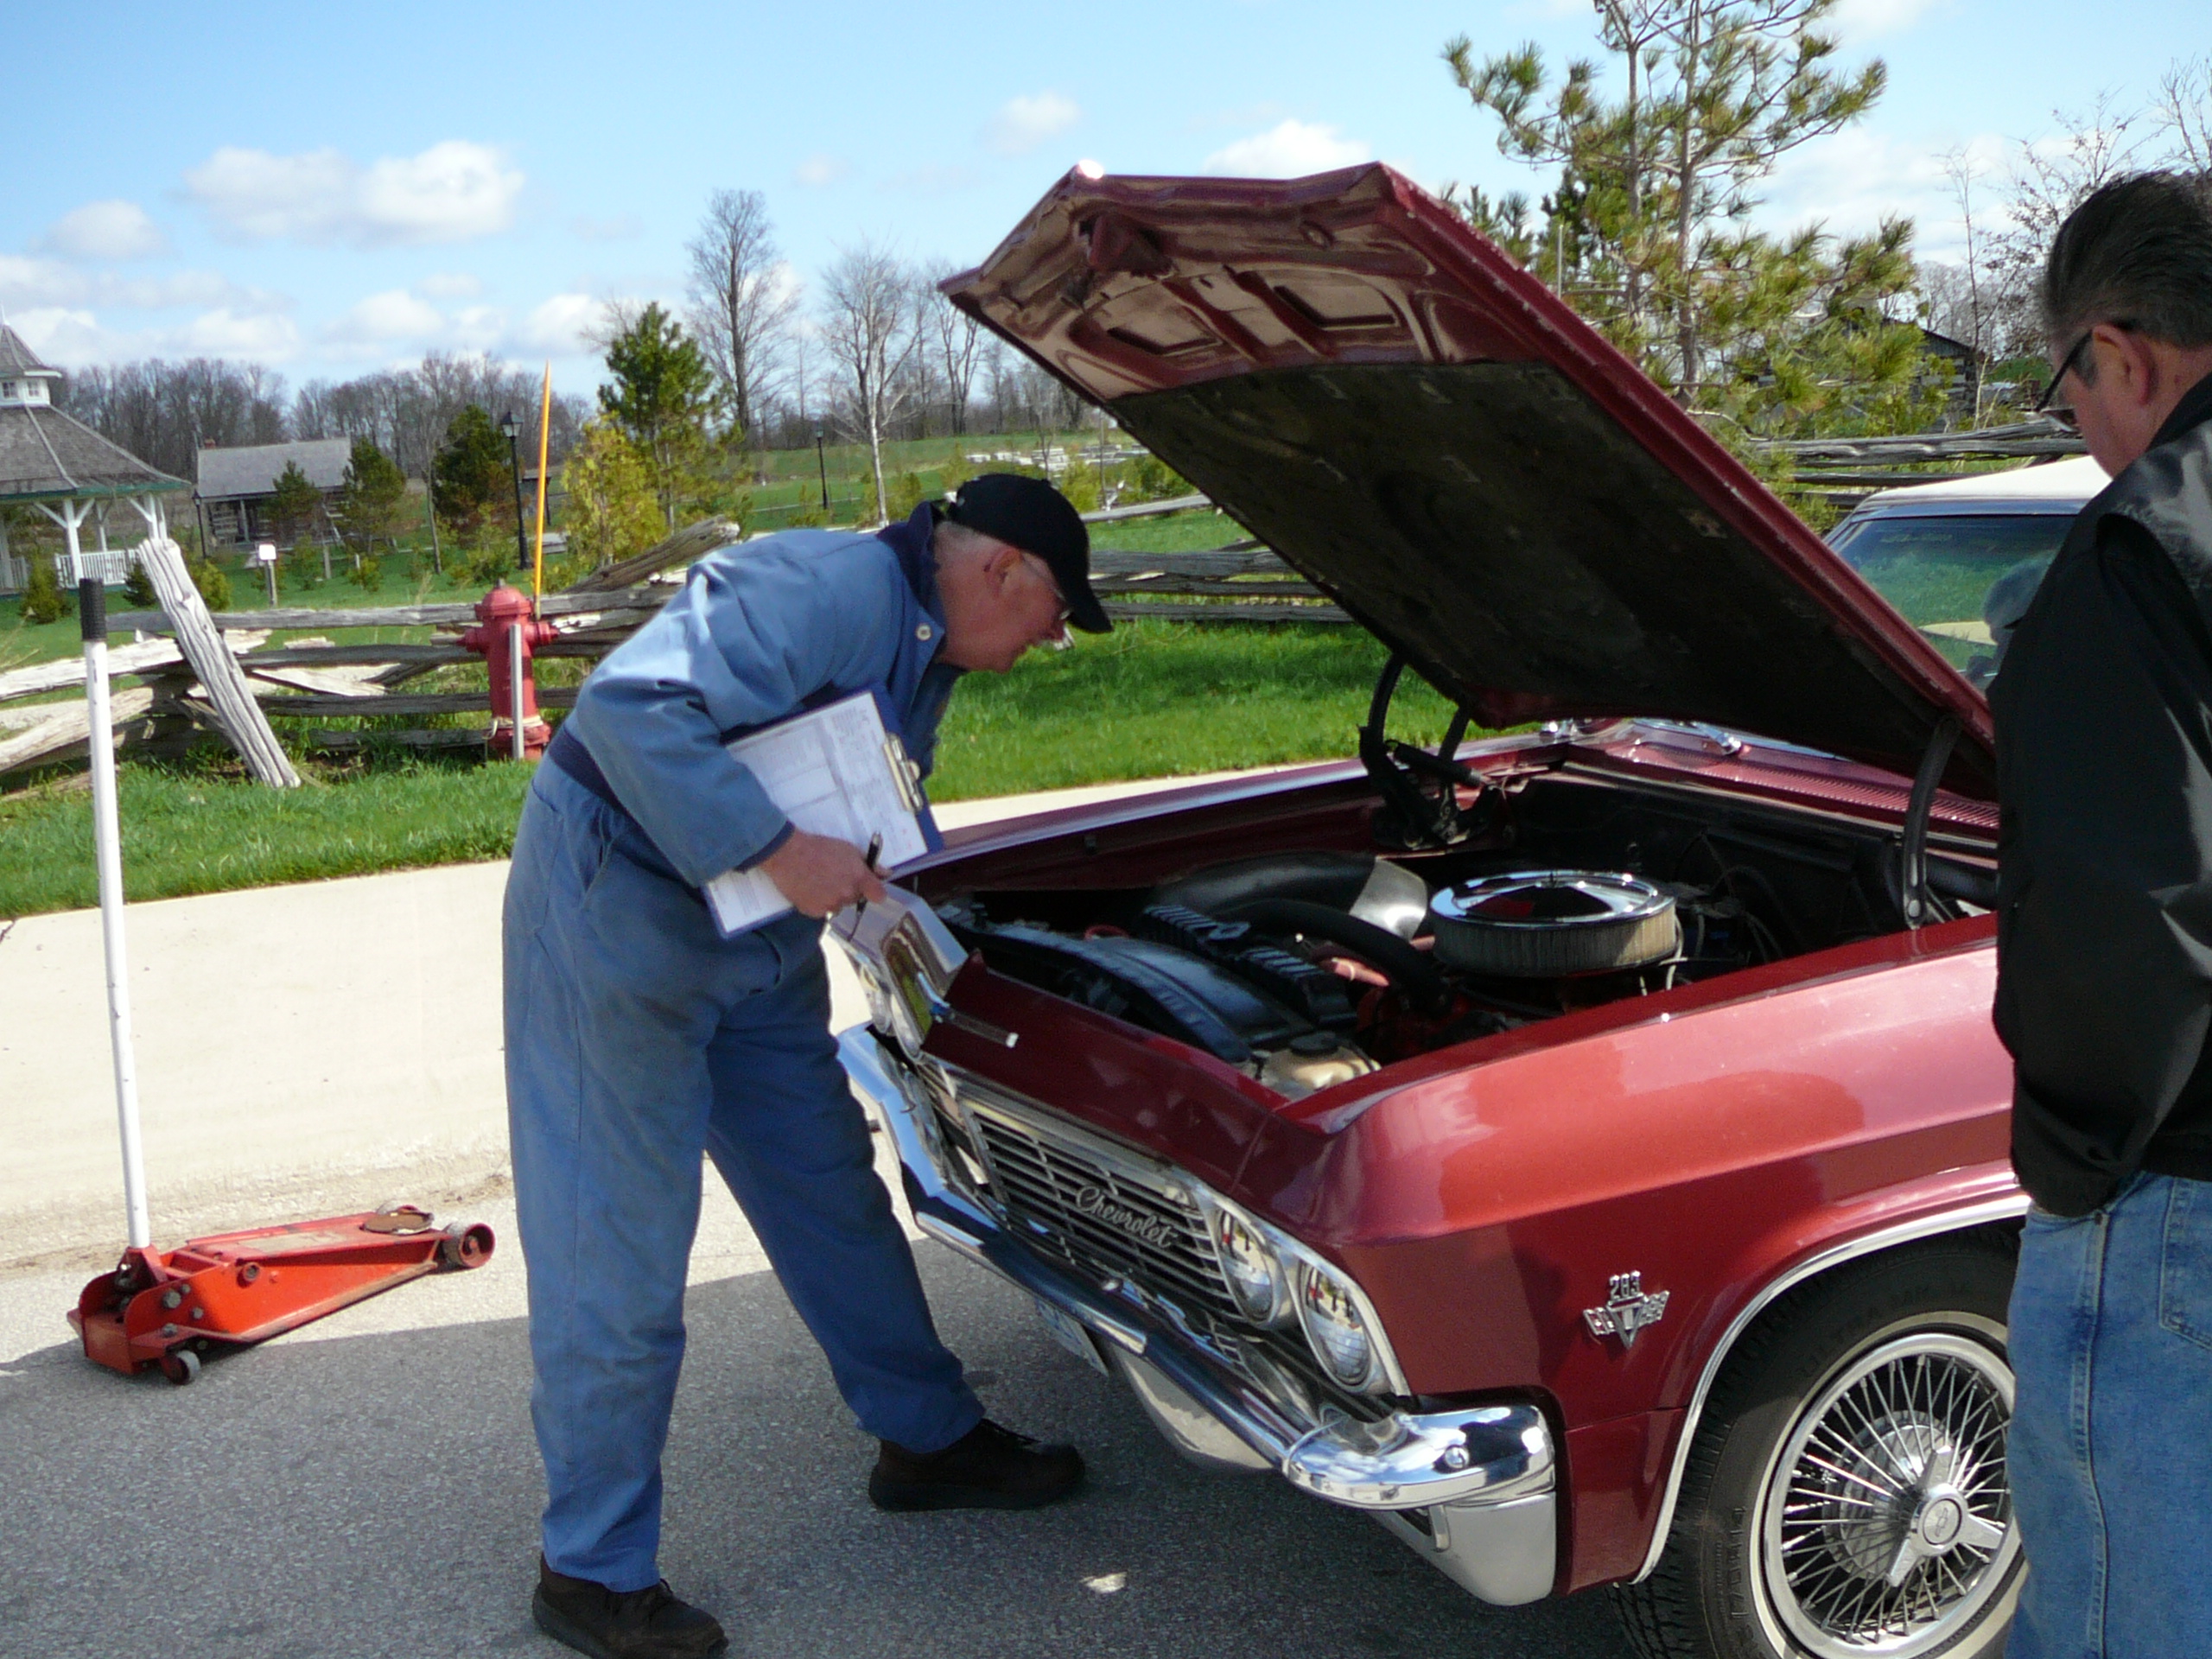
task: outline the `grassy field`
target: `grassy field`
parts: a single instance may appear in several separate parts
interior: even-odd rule
[[[1033,653],[1011,676],[972,676],[957,692],[941,734],[932,798],[943,801],[1350,754],[1382,654],[1366,635],[1344,628],[1210,627],[1141,621],[1061,652]],[[308,785],[298,791],[270,791],[245,782],[226,753],[202,751],[194,762],[124,764],[120,769],[126,890],[136,900],[501,856],[508,850],[528,772],[509,765],[383,756],[335,767],[302,761]],[[89,798],[82,774],[67,773],[0,797],[0,918],[94,904]],[[1424,688],[1409,687],[1399,700],[1398,733],[1432,742],[1444,729],[1446,705]]]

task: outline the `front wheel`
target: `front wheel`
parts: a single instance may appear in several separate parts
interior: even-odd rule
[[[2001,1653],[2023,1570],[2005,1457],[2014,1386],[2005,1350],[2005,1315],[2013,1269],[2007,1240],[1979,1236],[1886,1255],[1817,1281],[1777,1303],[1732,1354],[1699,1424],[1667,1549],[1651,1578],[1618,1593],[1632,1643],[1649,1659],[1992,1659]]]

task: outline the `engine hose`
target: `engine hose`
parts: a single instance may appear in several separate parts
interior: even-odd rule
[[[1217,912],[1223,919],[1245,921],[1263,931],[1303,934],[1338,945],[1376,967],[1400,989],[1424,1006],[1425,1013],[1441,1013],[1450,1006],[1451,990],[1443,975],[1429,957],[1395,933],[1333,907],[1305,900],[1267,897],[1225,907]]]

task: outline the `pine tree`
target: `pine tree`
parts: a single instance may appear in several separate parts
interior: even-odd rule
[[[631,317],[617,316],[618,328],[607,343],[605,361],[614,382],[598,388],[601,412],[617,424],[647,463],[667,529],[675,530],[680,509],[696,499],[704,482],[702,475],[720,404],[714,374],[695,340],[656,302]]]
[[[1812,230],[1778,238],[1745,228],[1758,184],[1792,149],[1860,119],[1882,94],[1887,71],[1878,60],[1848,73],[1831,67],[1837,42],[1822,29],[1834,0],[1597,0],[1600,39],[1618,74],[1610,96],[1597,60],[1577,60],[1555,83],[1534,45],[1477,62],[1465,35],[1446,43],[1443,57],[1476,106],[1497,118],[1500,150],[1520,160],[1560,168],[1541,232],[1530,233],[1503,204],[1468,203],[1481,228],[1521,233],[1515,252],[1684,404],[1723,417],[1775,426],[1814,417],[1861,418],[1876,404],[1891,409],[1918,368],[1916,330],[1890,334],[1881,318],[1912,288],[1910,221],[1891,220],[1873,236],[1838,242]],[[1837,372],[1874,375],[1863,388],[1834,385]],[[1769,391],[1751,396],[1748,384],[1764,378]]]
[[[404,473],[370,438],[354,438],[337,506],[344,537],[358,560],[370,556],[377,541],[391,541],[407,486]]]
[[[53,558],[43,552],[35,551],[30,555],[29,576],[19,606],[19,616],[24,624],[41,625],[54,622],[73,613],[73,599],[61,589],[56,579]]]
[[[586,424],[582,442],[564,463],[563,473],[567,499],[566,524],[569,555],[588,570],[641,551],[658,539],[664,526],[650,467],[620,429],[607,418],[595,418]]]
[[[453,417],[434,462],[431,492],[435,513],[463,539],[473,537],[487,518],[512,531],[512,458],[508,445],[482,405],[471,403]]]

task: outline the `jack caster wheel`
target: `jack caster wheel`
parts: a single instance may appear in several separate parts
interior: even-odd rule
[[[198,1355],[186,1349],[175,1349],[163,1356],[159,1363],[161,1372],[167,1381],[177,1387],[188,1386],[200,1375],[201,1363]]]
[[[472,1269],[480,1266],[491,1257],[495,1243],[493,1232],[487,1224],[454,1224],[446,1228],[439,1247],[439,1260],[447,1267],[461,1269]]]

